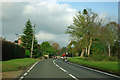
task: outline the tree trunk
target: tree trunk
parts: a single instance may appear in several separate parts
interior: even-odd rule
[[[86,57],[87,55],[87,46],[86,48]]]
[[[110,43],[108,43],[108,45],[109,57],[111,56],[110,49]]]
[[[85,49],[82,49],[82,52],[80,57],[83,57]]]
[[[76,51],[75,56],[78,57],[78,52],[77,53]]]
[[[88,47],[88,57],[90,54],[90,50],[92,43],[92,36],[90,39],[90,43]]]

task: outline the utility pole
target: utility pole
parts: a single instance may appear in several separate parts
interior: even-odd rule
[[[33,36],[31,49],[31,54],[30,58],[32,58],[32,55],[34,42],[35,30],[36,23],[35,25],[34,23],[34,27]]]

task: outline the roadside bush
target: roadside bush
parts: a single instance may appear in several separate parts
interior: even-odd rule
[[[93,61],[93,59],[91,57],[87,57],[83,59],[86,61]]]
[[[109,61],[119,61],[119,58],[117,57],[109,57]]]
[[[30,52],[29,50],[25,50],[25,57],[29,58],[31,53]]]
[[[100,42],[94,42],[91,47],[91,52],[92,56],[96,56],[97,58],[98,55],[106,54],[106,45]],[[100,57],[101,56],[99,56],[99,57]]]
[[[119,61],[118,57],[111,57],[99,55],[97,56],[93,56],[84,58],[84,60],[89,61]]]
[[[104,56],[97,55],[99,56],[96,55],[94,56],[92,56],[85,59],[85,60],[90,61],[102,61],[104,58]]]

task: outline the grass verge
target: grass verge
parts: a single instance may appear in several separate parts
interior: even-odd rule
[[[28,67],[34,63],[38,61],[38,60],[33,59],[29,58],[24,58],[20,59],[14,59],[6,61],[2,61],[2,72],[9,71],[16,71],[24,69]]]
[[[76,57],[71,57],[73,58],[68,58],[68,61],[78,64],[92,68],[100,70],[111,73],[118,75],[120,75],[119,71],[119,67],[117,66],[120,66],[119,62],[115,61],[88,61],[84,58]]]

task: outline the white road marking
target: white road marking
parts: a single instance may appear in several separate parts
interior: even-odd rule
[[[120,78],[119,76],[108,73],[97,70],[93,69],[83,66],[75,64],[74,65],[84,68],[85,68],[89,70],[90,70],[101,73],[108,75],[113,77]],[[68,63],[72,64],[74,63],[69,62]]]
[[[70,76],[76,80],[78,80],[76,77],[71,74],[69,74]]]
[[[39,61],[35,63],[30,69],[31,70],[34,66],[35,68],[35,66]]]
[[[60,69],[64,71],[64,72],[68,72],[67,71],[60,67]]]
[[[57,64],[55,65],[58,67],[59,67]]]
[[[35,68],[35,65],[40,61],[38,61],[26,72],[22,77],[21,76],[19,80],[22,80],[24,77],[25,76],[29,73],[27,72],[30,72],[31,68],[32,70],[34,66]]]
[[[26,73],[25,73],[24,76],[28,74]]]
[[[34,65],[29,69],[31,70],[34,66]]]
[[[55,60],[52,62],[59,68],[63,71],[67,73],[68,73],[66,70],[59,66],[55,63]],[[71,74],[68,75],[70,76],[76,80],[78,80],[76,77]]]
[[[21,80],[25,77],[20,77],[20,79],[18,80]]]
[[[30,72],[30,70],[26,71],[29,72]]]

